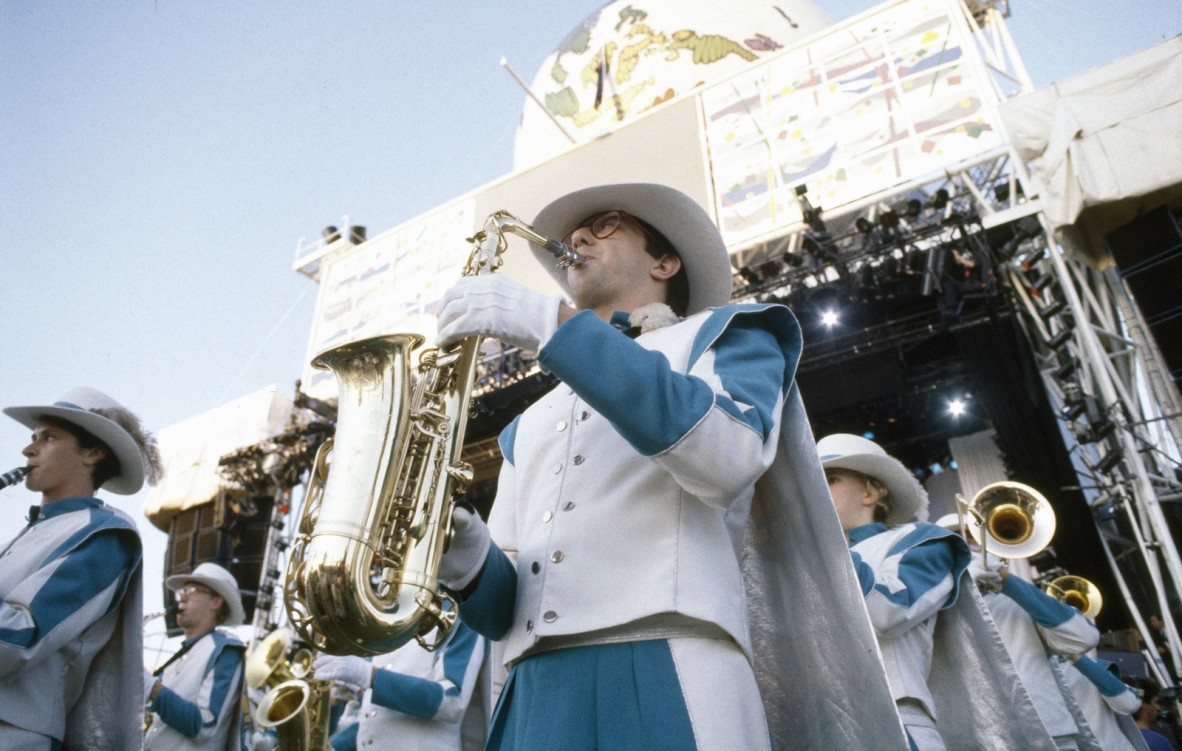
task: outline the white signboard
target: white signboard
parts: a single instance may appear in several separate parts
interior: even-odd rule
[[[453,202],[404,224],[369,241],[325,258],[320,270],[320,289],[302,385],[304,393],[322,399],[336,396],[335,380],[332,373],[312,368],[309,363],[315,355],[337,346],[377,335],[412,331],[430,338],[434,335],[433,307],[444,290],[459,278],[470,251],[466,239],[474,233],[473,202],[470,197]]]

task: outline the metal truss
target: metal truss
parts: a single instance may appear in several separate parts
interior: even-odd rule
[[[1162,616],[1176,675],[1182,674],[1182,646],[1175,617],[1182,585],[1182,561],[1161,504],[1182,501],[1177,438],[1168,424],[1178,416],[1167,411],[1177,400],[1177,391],[1161,377],[1151,348],[1137,332],[1140,317],[1114,272],[1101,272],[1086,263],[1080,253],[1070,253],[1047,231],[1025,241],[1008,270],[1023,311],[1022,322],[1039,362],[1043,384],[1057,410],[1065,443],[1071,454],[1109,563],[1135,624],[1146,641],[1145,655],[1160,686],[1174,683],[1154,644],[1154,630],[1147,627],[1144,611]]]

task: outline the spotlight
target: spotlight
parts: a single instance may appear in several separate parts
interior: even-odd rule
[[[1039,315],[1044,321],[1048,321],[1056,315],[1063,311],[1067,306],[1066,300],[1059,299],[1039,311]]]
[[[1047,345],[1052,349],[1058,351],[1066,345],[1073,337],[1073,330],[1069,328],[1064,328],[1047,341]]]
[[[1099,442],[1114,432],[1116,427],[1112,421],[1102,417],[1101,420],[1090,425],[1084,433],[1080,437],[1081,442],[1087,444]]]
[[[795,268],[799,267],[803,264],[805,259],[801,255],[790,252],[786,252],[783,257],[784,262],[791,267]]]
[[[831,328],[839,323],[839,318],[838,313],[834,310],[830,309],[822,312],[821,317],[821,321],[827,328]]]
[[[1071,377],[1076,371],[1078,367],[1078,361],[1072,358],[1064,362],[1060,367],[1055,370],[1055,376],[1058,380],[1063,381]]]
[[[1095,466],[1095,470],[1102,474],[1108,474],[1121,462],[1123,455],[1121,450],[1117,449],[1108,452]]]
[[[929,206],[936,210],[941,210],[949,203],[950,196],[947,190],[943,188],[936,190],[936,194],[929,199]]]
[[[967,406],[962,399],[956,398],[949,402],[948,407],[948,413],[957,419],[967,411]]]
[[[878,219],[879,225],[884,229],[890,230],[898,227],[899,223],[899,215],[893,210],[889,210],[879,215]]]
[[[863,234],[868,234],[873,231],[874,227],[873,223],[870,220],[863,216],[859,216],[855,221],[855,227],[857,231]]]
[[[1063,409],[1063,413],[1065,418],[1070,421],[1073,421],[1081,416],[1087,409],[1087,405],[1082,401],[1077,402],[1066,405]]]
[[[1044,273],[1040,273],[1030,284],[1030,290],[1037,296],[1041,296],[1041,293],[1053,282],[1053,278],[1050,274]]]

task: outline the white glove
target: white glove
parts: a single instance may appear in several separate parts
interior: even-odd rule
[[[342,684],[356,693],[362,693],[370,687],[372,680],[373,666],[368,660],[355,656],[339,656],[323,654],[318,654],[312,665],[313,676],[318,680],[327,680]]]
[[[437,344],[445,346],[472,335],[479,335],[494,338],[527,351],[538,352],[548,341],[557,329],[559,308],[562,297],[542,295],[500,274],[485,274],[461,278],[443,294],[437,314],[438,330]]]
[[[463,506],[456,506],[452,514],[453,535],[451,543],[440,562],[439,575],[440,582],[450,589],[458,591],[467,587],[480,571],[487,557],[491,542],[490,534],[487,526],[481,518]]]
[[[991,592],[1000,592],[1003,586],[1008,571],[1004,565],[995,565],[983,567],[974,572],[974,578],[975,582],[982,591]]]
[[[144,698],[145,702],[150,701],[149,693],[158,679],[145,666],[144,671]]]

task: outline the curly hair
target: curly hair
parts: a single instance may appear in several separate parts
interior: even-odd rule
[[[90,411],[114,422],[126,431],[133,439],[139,448],[143,463],[146,482],[151,486],[156,485],[163,476],[162,462],[155,436],[144,428],[139,418],[127,408],[95,408]],[[95,469],[95,487],[101,487],[103,483],[119,475],[121,471],[117,460],[109,450],[108,455]]]

